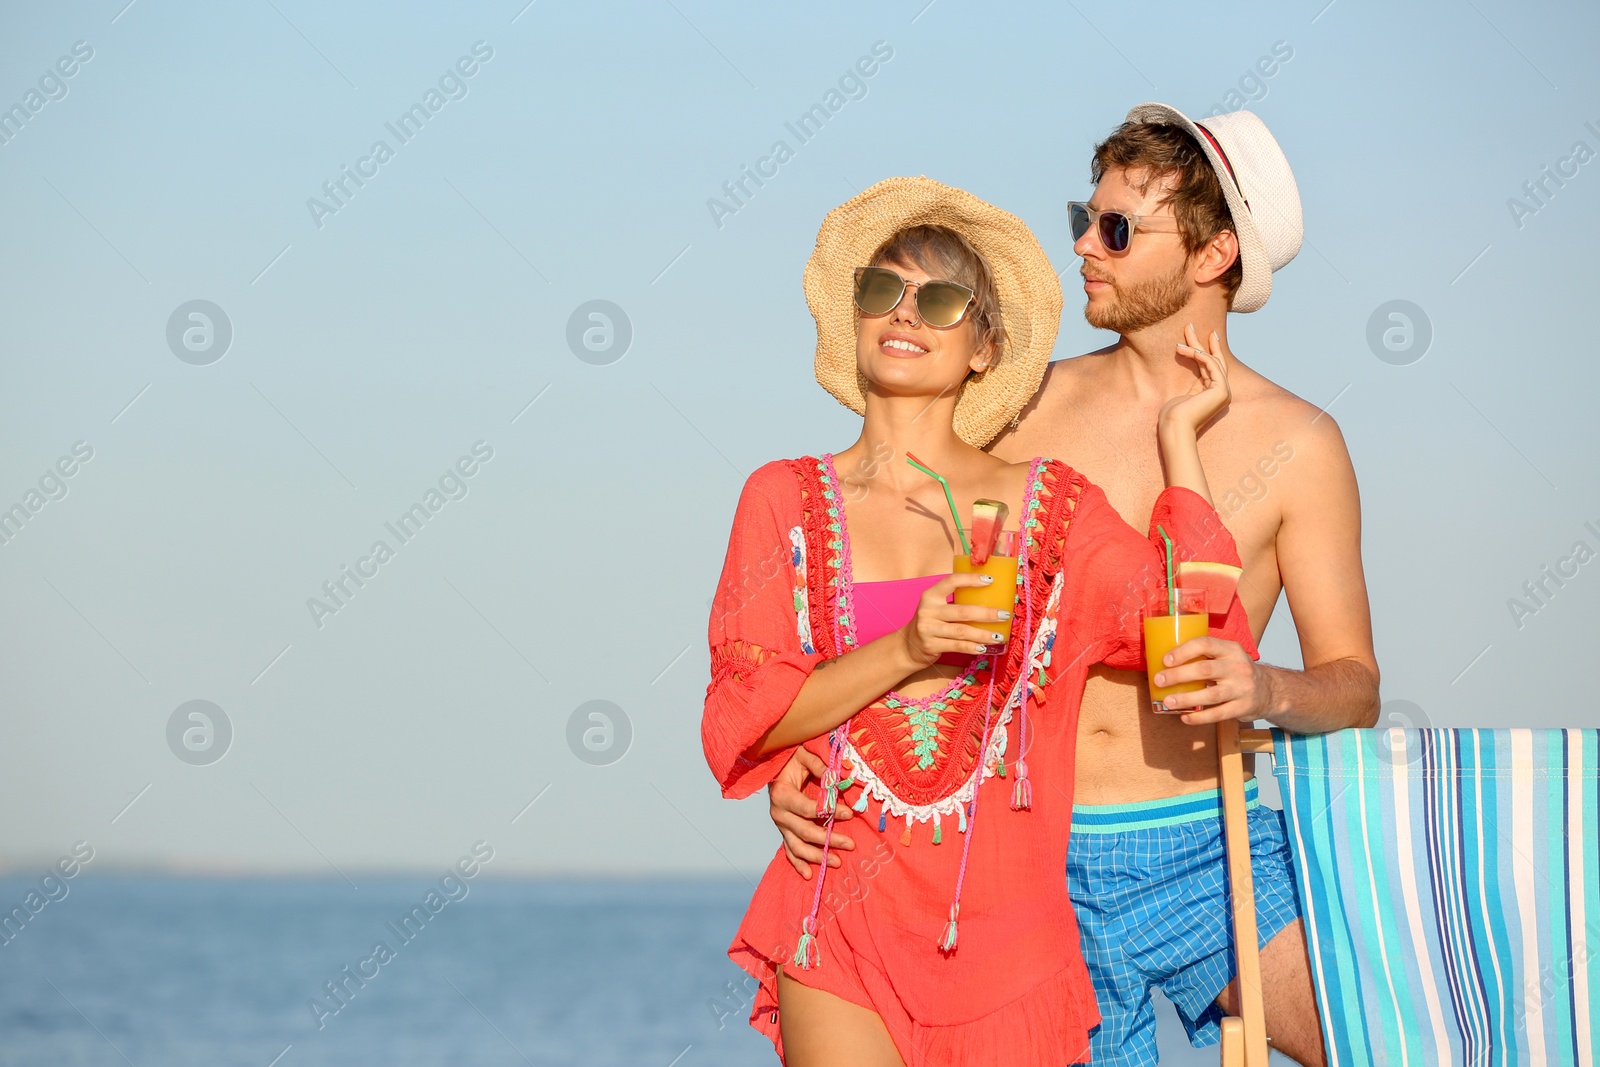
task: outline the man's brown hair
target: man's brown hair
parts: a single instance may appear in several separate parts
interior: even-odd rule
[[[1130,183],[1143,195],[1153,182],[1172,177],[1164,202],[1171,203],[1185,250],[1191,256],[1223,229],[1237,233],[1219,178],[1197,141],[1182,127],[1161,123],[1125,122],[1094,149],[1091,171],[1092,179],[1097,185],[1109,169],[1127,170]],[[1238,255],[1220,280],[1230,305],[1242,281],[1242,264]]]

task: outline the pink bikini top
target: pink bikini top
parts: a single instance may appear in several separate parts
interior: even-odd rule
[[[858,647],[900,628],[913,618],[922,595],[927,589],[947,576],[940,574],[896,580],[853,583],[852,590],[856,620],[856,643]],[[946,652],[937,662],[963,667],[968,666],[973,656]]]

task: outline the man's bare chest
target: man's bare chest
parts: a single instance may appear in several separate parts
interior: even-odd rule
[[[1031,436],[1035,450],[1063,460],[1101,488],[1117,512],[1133,527],[1144,531],[1166,482],[1155,427],[1155,412],[1132,416],[1062,405],[1048,427],[1036,426]],[[1227,417],[1206,429],[1199,438],[1199,450],[1214,505],[1233,536],[1247,565],[1255,558],[1270,552],[1281,520],[1284,491],[1293,481],[1294,446],[1288,439],[1274,436],[1273,427]]]

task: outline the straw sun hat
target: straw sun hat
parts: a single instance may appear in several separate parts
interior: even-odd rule
[[[959,389],[953,428],[963,440],[981,449],[1013,421],[1038,389],[1051,354],[1064,301],[1059,278],[1032,232],[1016,217],[963,191],[923,177],[895,177],[879,182],[827,214],[804,274],[805,297],[819,329],[814,371],[820,385],[857,414],[864,413],[867,382],[858,371],[856,317],[853,295],[853,270],[869,264],[871,255],[895,232],[916,225],[939,225],[964,236],[985,260],[994,279],[1006,339],[998,359],[984,372],[970,375]]]

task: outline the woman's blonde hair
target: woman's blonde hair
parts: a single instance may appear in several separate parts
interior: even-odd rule
[[[916,225],[899,230],[890,236],[872,255],[870,264],[876,266],[897,262],[913,265],[936,278],[957,282],[971,288],[975,295],[974,306],[966,315],[974,329],[975,347],[981,349],[986,343],[992,346],[989,362],[991,367],[999,362],[1006,337],[997,292],[992,273],[984,259],[966,239],[954,230],[938,225]]]

